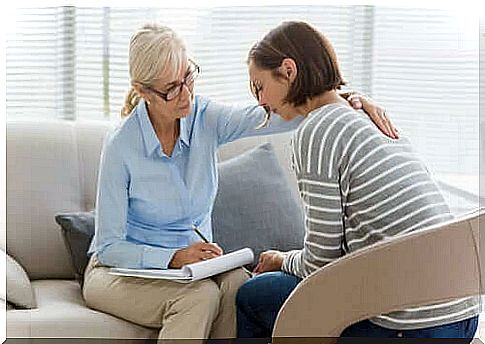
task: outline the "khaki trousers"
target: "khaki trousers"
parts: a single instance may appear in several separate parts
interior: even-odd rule
[[[146,327],[160,328],[158,339],[183,339],[236,338],[236,306],[235,302],[237,290],[249,277],[249,273],[245,269],[240,268],[206,279],[185,284],[164,280],[148,279],[110,275],[109,268],[100,264],[93,255],[85,271],[83,294],[85,301],[89,307],[115,316]]]

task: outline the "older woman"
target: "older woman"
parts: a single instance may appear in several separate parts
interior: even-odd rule
[[[304,118],[293,136],[293,152],[299,188],[306,213],[306,234],[303,249],[289,252],[269,251],[261,254],[255,272],[261,274],[243,284],[237,296],[238,318],[238,333],[240,337],[269,337],[278,312],[286,298],[303,278],[341,256],[383,240],[452,218],[448,207],[425,167],[405,139],[391,140],[378,131],[365,117],[353,110],[337,91],[344,82],[331,44],[323,34],[305,22],[286,22],[272,30],[249,51],[249,73],[253,91],[260,105],[267,107],[289,121]],[[343,336],[370,337],[435,337],[472,338],[477,326],[478,302],[474,297],[444,303],[412,308],[379,316],[353,325],[344,331]]]
[[[105,140],[101,158],[97,196],[96,231],[89,251],[92,256],[85,273],[83,294],[87,304],[91,307],[144,326],[160,329],[159,339],[194,338],[230,338],[236,335],[235,296],[238,288],[249,276],[243,269],[238,269],[187,285],[165,280],[149,280],[109,275],[109,267],[144,268],[179,268],[186,264],[222,255],[222,249],[215,243],[204,243],[192,228],[196,227],[207,239],[212,242],[211,214],[217,189],[216,151],[220,145],[245,136],[268,134],[291,130],[297,127],[301,119],[290,121],[276,119],[260,130],[256,129],[266,116],[265,110],[258,106],[235,106],[218,103],[193,94],[195,81],[200,72],[199,66],[187,56],[184,43],[175,32],[164,26],[150,25],[142,28],[134,34],[130,42],[129,67],[132,88],[128,93],[123,111],[124,120]],[[375,106],[369,103],[369,109],[379,119]]]

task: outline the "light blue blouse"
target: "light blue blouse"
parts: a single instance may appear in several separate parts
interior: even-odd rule
[[[269,126],[262,129],[254,129],[264,119],[264,110],[260,107],[222,104],[196,95],[192,112],[188,117],[180,119],[180,135],[170,158],[164,154],[149,118],[144,101],[140,102],[127,119],[106,136],[101,156],[96,204],[95,235],[88,254],[95,254],[101,263],[110,266],[133,268],[166,268],[176,250],[201,240],[192,229],[192,225],[197,226],[207,239],[212,240],[211,215],[218,184],[217,165],[217,149],[220,145],[243,137],[276,133],[295,129],[302,120],[302,115],[289,122],[282,120],[278,115],[273,115]]]

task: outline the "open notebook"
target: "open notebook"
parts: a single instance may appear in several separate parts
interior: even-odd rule
[[[182,283],[186,283],[202,279],[225,272],[244,265],[252,263],[254,259],[254,252],[249,248],[244,248],[212,259],[186,265],[179,269],[140,269],[118,268],[111,268],[109,272],[114,275],[156,279],[164,279],[171,280]]]

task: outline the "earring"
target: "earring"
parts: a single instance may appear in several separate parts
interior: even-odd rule
[[[146,102],[149,106],[151,103],[147,98]]]

